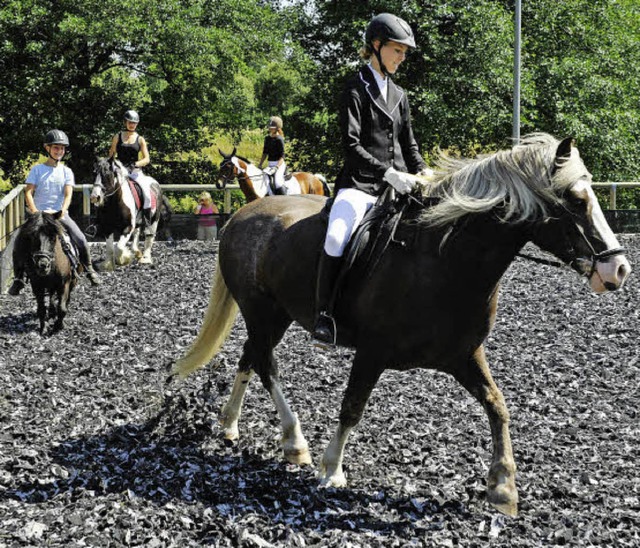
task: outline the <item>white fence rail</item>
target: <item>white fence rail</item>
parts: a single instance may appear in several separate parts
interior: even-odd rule
[[[11,234],[24,222],[25,208],[24,192],[26,185],[19,185],[0,200],[0,253],[6,248],[9,242]],[[206,190],[216,193],[224,193],[222,213],[231,213],[231,192],[240,188],[237,184],[229,184],[224,190],[217,189],[214,184],[181,184],[179,185],[161,185],[163,191],[174,192],[198,192]],[[617,193],[619,189],[628,188],[640,188],[640,182],[595,182],[592,187],[599,188],[609,188],[609,209],[617,209]],[[84,216],[90,216],[90,202],[91,184],[76,185],[74,191],[82,193],[82,211]]]

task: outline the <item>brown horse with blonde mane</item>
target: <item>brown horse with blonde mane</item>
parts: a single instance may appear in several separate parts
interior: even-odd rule
[[[236,155],[236,147],[228,156],[219,150],[223,158],[219,168],[219,175],[216,185],[218,189],[224,189],[227,184],[237,179],[240,187],[248,203],[271,193],[264,172],[246,158]],[[330,190],[323,175],[306,172],[292,172],[292,184],[286,184],[289,188],[288,195],[299,194],[309,194],[330,197]]]
[[[560,142],[546,133],[529,136],[518,146],[481,159],[443,164],[427,200],[412,200],[391,241],[372,268],[369,263],[356,262],[346,277],[335,310],[338,344],[355,348],[355,355],[341,408],[338,427],[320,462],[321,484],[340,488],[347,485],[342,463],[348,436],[360,420],[372,390],[385,369],[406,370],[417,368],[434,369],[451,374],[486,409],[494,451],[488,471],[487,500],[504,514],[516,515],[518,500],[508,412],[503,395],[492,378],[483,345],[495,321],[500,279],[525,244],[531,242],[577,272],[596,294],[621,289],[631,270],[622,248],[606,221],[590,183],[591,178],[570,138]],[[292,463],[311,463],[311,457],[297,417],[285,398],[273,350],[293,320],[312,332],[315,317],[314,282],[327,224],[324,199],[315,196],[266,198],[245,206],[230,219],[221,238],[211,297],[200,332],[188,352],[177,362],[175,371],[184,376],[207,364],[219,351],[232,328],[238,309],[243,313],[248,336],[229,401],[222,410],[221,422],[227,439],[236,439],[242,403],[251,377],[257,373],[276,406],[282,424],[284,456]]]

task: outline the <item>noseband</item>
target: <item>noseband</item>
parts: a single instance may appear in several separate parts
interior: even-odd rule
[[[45,259],[50,262],[53,260],[53,254],[49,252],[42,251],[38,251],[32,255],[32,260],[34,264],[37,264],[41,259]]]
[[[517,256],[540,264],[544,264],[550,266],[559,267],[572,266],[581,262],[589,263],[589,270],[582,275],[589,279],[595,273],[599,262],[605,262],[610,258],[617,255],[621,255],[626,253],[626,248],[622,246],[605,250],[601,252],[596,252],[594,246],[586,236],[578,223],[574,221],[572,225],[586,244],[590,251],[590,257],[580,257],[572,245],[569,251],[575,257],[570,262],[566,263],[558,261],[540,258],[519,252]],[[575,215],[569,211],[566,210],[572,217]]]

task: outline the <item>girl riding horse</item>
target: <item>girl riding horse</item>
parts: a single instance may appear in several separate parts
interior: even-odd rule
[[[46,134],[44,141],[44,147],[47,153],[46,161],[33,167],[28,174],[26,181],[25,201],[28,209],[32,214],[40,211],[61,212],[59,220],[65,228],[79,252],[79,259],[89,279],[93,285],[98,285],[100,280],[92,265],[89,247],[83,232],[79,228],[68,212],[72,197],[74,185],[74,176],[71,169],[60,163],[69,145],[69,139],[63,131],[54,128]],[[18,295],[24,287],[24,270],[22,266],[14,261],[14,281],[8,292],[11,295]]]

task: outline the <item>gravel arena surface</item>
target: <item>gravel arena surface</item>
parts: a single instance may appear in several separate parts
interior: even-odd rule
[[[240,316],[217,361],[181,382],[166,382],[168,370],[195,338],[208,300],[217,247],[199,242],[155,243],[155,267],[133,266],[102,274],[103,284],[95,289],[83,278],[74,291],[64,331],[41,338],[30,288],[18,297],[0,295],[0,547],[27,546],[263,547],[278,546],[394,547],[555,546],[640,547],[640,478],[637,462],[640,452],[640,282],[640,235],[620,235],[635,269],[622,292],[594,296],[574,273],[516,259],[503,279],[497,323],[485,346],[495,379],[504,393],[510,412],[520,500],[518,518],[502,517],[485,502],[486,476],[491,455],[490,431],[483,408],[450,377],[433,371],[386,372],[374,391],[362,422],[353,432],[345,454],[347,489],[319,489],[314,468],[285,464],[278,443],[280,430],[274,406],[257,378],[246,397],[238,444],[224,444],[216,416],[229,394],[246,331]],[[286,395],[301,421],[316,466],[334,431],[353,353],[352,349],[316,350],[308,334],[294,323],[276,350]],[[94,260],[104,257],[104,244],[93,244]]]

